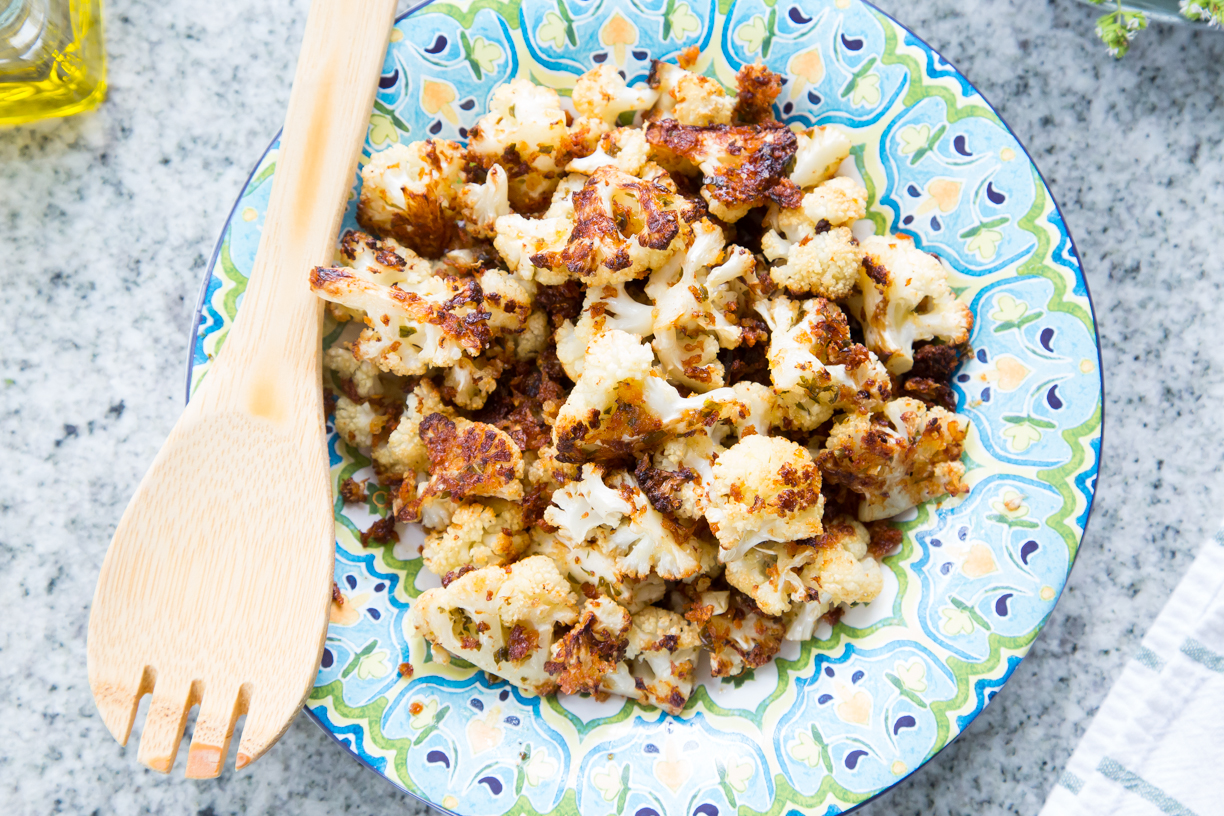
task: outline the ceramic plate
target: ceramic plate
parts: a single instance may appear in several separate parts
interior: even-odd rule
[[[366,507],[336,505],[337,541],[335,578],[347,602],[334,610],[319,674],[306,710],[354,756],[399,787],[441,808],[470,816],[558,814],[669,816],[843,812],[880,793],[920,767],[965,728],[1006,682],[1050,614],[1069,574],[1091,505],[1099,459],[1103,393],[1092,308],[1078,259],[1061,215],[1028,155],[989,105],[954,68],[899,24],[860,0],[480,0],[438,1],[408,13],[393,31],[363,155],[427,136],[463,140],[497,85],[519,76],[569,92],[577,75],[599,63],[616,65],[632,82],[645,81],[651,58],[670,59],[695,44],[707,73],[731,86],[738,67],[760,59],[787,78],[776,113],[790,123],[842,125],[853,132],[853,159],[870,193],[870,216],[878,232],[902,232],[952,263],[955,286],[974,312],[973,355],[955,379],[960,411],[973,419],[965,457],[972,492],[962,500],[924,507],[904,520],[904,547],[886,562],[884,593],[801,646],[793,644],[754,674],[721,681],[704,676],[681,717],[618,699],[533,698],[480,673],[425,662],[423,644],[406,623],[413,597],[435,582],[419,559],[420,530],[404,528],[400,544],[363,548],[356,534],[388,510],[386,492],[374,490]],[[189,389],[198,386],[235,317],[258,244],[278,153],[274,142],[257,166],[230,215],[204,286],[194,339]],[[369,476],[368,461],[331,434],[332,479]],[[417,667],[411,680],[396,671],[408,659]],[[355,193],[344,226],[354,227]]]

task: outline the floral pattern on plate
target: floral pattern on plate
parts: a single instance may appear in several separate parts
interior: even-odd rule
[[[910,512],[901,549],[886,562],[884,592],[805,644],[788,644],[774,662],[738,679],[715,680],[705,673],[682,715],[674,717],[618,699],[533,698],[468,667],[431,663],[427,644],[406,625],[412,599],[438,580],[421,566],[419,529],[403,528],[399,543],[363,548],[358,533],[387,512],[386,490],[372,490],[364,506],[337,504],[336,581],[345,603],[335,605],[309,713],[349,751],[398,786],[446,810],[473,816],[512,814],[833,814],[850,809],[893,785],[947,745],[991,700],[1027,651],[1062,591],[1091,507],[1100,450],[1102,397],[1095,325],[1078,257],[1048,190],[1019,143],[967,81],[905,28],[860,0],[460,0],[438,0],[402,17],[392,35],[364,148],[366,157],[395,143],[433,137],[464,139],[499,83],[522,76],[568,94],[581,71],[609,61],[636,82],[647,76],[651,57],[672,57],[693,44],[703,51],[696,68],[732,88],[738,67],[760,59],[787,78],[776,107],[779,118],[803,125],[836,123],[850,129],[876,232],[902,232],[952,264],[954,285],[974,312],[973,353],[954,383],[961,410],[974,420],[965,455],[970,496]],[[188,389],[198,387],[237,313],[256,252],[275,169],[278,140],[258,162],[225,227],[200,295]],[[332,434],[329,441],[334,482],[370,476],[368,461]],[[356,186],[343,227],[355,227]]]

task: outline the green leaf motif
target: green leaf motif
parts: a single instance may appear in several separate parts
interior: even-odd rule
[[[769,35],[765,19],[759,15],[755,15],[750,20],[743,24],[736,30],[735,39],[744,44],[748,54],[761,52],[765,42]]]
[[[564,47],[567,37],[567,24],[557,13],[550,11],[545,14],[543,22],[536,32],[537,39],[542,42],[551,43],[554,49],[560,49]]]
[[[363,659],[374,651],[378,645],[378,639],[373,639],[354,655],[341,673],[341,678],[347,678],[357,670],[358,666]]]

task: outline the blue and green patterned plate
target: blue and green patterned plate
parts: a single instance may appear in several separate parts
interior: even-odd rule
[[[399,787],[441,808],[470,816],[545,814],[692,816],[841,813],[877,795],[926,763],[970,723],[1008,679],[1053,610],[1071,568],[1092,502],[1101,446],[1102,390],[1095,323],[1081,266],[1059,210],[1025,151],[991,107],[955,69],[899,24],[861,0],[437,0],[403,16],[392,34],[363,155],[398,142],[431,137],[463,139],[498,84],[519,76],[568,92],[578,74],[601,62],[617,65],[632,82],[645,80],[652,58],[674,59],[683,48],[699,46],[705,71],[730,86],[740,65],[760,60],[787,77],[776,113],[791,123],[841,125],[851,129],[877,232],[902,232],[952,263],[955,285],[974,311],[973,355],[955,381],[960,410],[974,421],[965,454],[969,496],[922,509],[906,520],[904,547],[886,563],[884,594],[748,676],[720,681],[705,677],[680,717],[621,700],[535,699],[481,673],[429,663],[406,618],[414,597],[434,581],[419,558],[420,531],[410,529],[398,544],[363,548],[356,533],[388,510],[386,493],[373,491],[366,508],[337,505],[336,581],[348,601],[333,614],[321,667],[306,709],[348,751]],[[234,319],[257,248],[277,158],[275,141],[258,163],[226,225],[201,295],[188,388],[198,386]],[[368,475],[368,461],[331,434],[332,479]],[[409,680],[396,667],[410,659],[416,671]],[[351,205],[344,226],[355,227]]]

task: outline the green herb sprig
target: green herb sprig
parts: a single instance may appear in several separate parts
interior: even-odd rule
[[[1108,49],[1110,54],[1116,58],[1121,58],[1128,52],[1131,42],[1139,32],[1148,26],[1147,16],[1141,11],[1124,8],[1122,0],[1089,0],[1096,5],[1112,3],[1115,7],[1097,20],[1096,33]],[[1203,22],[1213,26],[1224,26],[1224,0],[1180,0],[1179,9],[1182,16],[1192,21]]]

